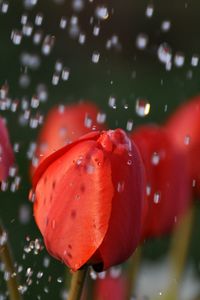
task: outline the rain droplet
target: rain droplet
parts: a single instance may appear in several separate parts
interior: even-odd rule
[[[184,138],[184,143],[185,145],[189,145],[191,141],[191,139],[190,135],[186,135]]]
[[[56,72],[55,72],[52,77],[52,83],[54,86],[58,85],[60,77],[60,74]]]
[[[116,106],[116,98],[114,96],[110,96],[108,101],[108,105],[113,108],[117,107]]]
[[[45,55],[49,55],[54,45],[55,41],[55,36],[49,35],[47,35],[44,40],[43,42],[42,49],[42,53]]]
[[[148,184],[146,186],[146,195],[149,196],[150,196],[151,192],[151,186],[152,185]]]
[[[36,45],[40,44],[42,40],[43,34],[44,33],[40,30],[37,31],[36,30],[33,36],[33,43]]]
[[[93,30],[93,34],[94,36],[98,36],[100,32],[100,27],[98,26],[94,26]]]
[[[141,117],[144,117],[149,114],[150,110],[150,104],[147,100],[143,99],[138,99],[136,102],[136,107],[135,107],[137,115]]]
[[[84,120],[84,124],[86,128],[91,128],[92,126],[92,119],[91,118],[87,113]]]
[[[33,31],[33,27],[32,23],[28,22],[27,23],[23,25],[22,30],[23,35],[28,37],[31,36],[31,35]]]
[[[6,14],[8,12],[9,6],[9,2],[8,1],[4,1],[0,3],[0,9],[1,13]]]
[[[62,75],[62,79],[63,81],[67,81],[69,78],[70,73],[70,69],[65,67],[64,69],[63,67]]]
[[[147,35],[145,33],[141,33],[137,36],[136,41],[136,47],[141,50],[145,49],[148,43],[148,39],[149,39]]]
[[[166,32],[170,30],[171,26],[171,22],[168,20],[164,20],[161,25],[161,30],[164,32]]]
[[[155,204],[158,204],[160,201],[161,197],[161,193],[160,192],[156,192],[154,195],[154,196],[153,200]]]
[[[97,116],[96,120],[98,124],[101,124],[105,123],[106,119],[106,114],[101,112],[100,111],[97,115]]]
[[[20,30],[16,30],[16,29],[12,31],[11,35],[11,39],[15,45],[20,45],[22,40],[22,32]]]
[[[83,10],[84,6],[84,4],[83,0],[73,0],[72,3],[72,7],[75,12],[81,12],[79,11]]]
[[[174,63],[176,67],[182,67],[183,66],[185,61],[185,57],[183,53],[178,52],[178,53],[175,54],[174,59]]]
[[[95,14],[97,18],[101,20],[105,20],[109,17],[108,8],[105,6],[98,6],[95,11]]]
[[[127,123],[126,127],[127,131],[132,131],[133,127],[133,120],[128,120]]]
[[[158,58],[162,63],[167,64],[170,62],[171,62],[172,56],[172,52],[170,46],[166,43],[162,43],[164,44],[161,44],[158,48],[157,52]]]
[[[153,4],[149,4],[146,9],[145,15],[149,18],[151,18],[152,17],[154,12],[154,8]]]
[[[100,58],[100,53],[98,51],[94,51],[92,54],[92,62],[94,63],[98,63]]]
[[[21,24],[24,25],[27,23],[28,19],[28,15],[26,14],[22,14],[21,19]]]
[[[194,67],[198,66],[199,60],[199,56],[194,54],[191,59],[191,65]]]
[[[60,23],[60,27],[61,29],[65,29],[67,25],[67,18],[63,16],[62,18],[61,16]]]
[[[118,193],[122,193],[124,191],[125,183],[123,182],[118,182],[117,187],[117,191]]]
[[[86,35],[84,33],[80,33],[78,41],[80,44],[84,44],[86,40]]]
[[[43,21],[43,14],[42,13],[38,13],[35,18],[35,25],[37,26],[41,26]]]

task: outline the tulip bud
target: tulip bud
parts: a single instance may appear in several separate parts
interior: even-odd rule
[[[42,162],[36,171],[33,181],[35,191],[34,214],[36,222],[43,236],[48,251],[55,257],[61,260],[73,270],[77,270],[86,264],[93,265],[95,269],[99,271],[124,261],[130,256],[137,246],[140,238],[141,220],[144,192],[144,173],[142,160],[136,147],[122,129],[89,133],[73,143],[62,148],[51,155]]]

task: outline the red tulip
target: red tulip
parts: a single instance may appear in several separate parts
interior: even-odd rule
[[[185,153],[189,164],[191,180],[195,186],[195,192],[200,195],[200,160],[199,161],[200,153],[200,96],[197,96],[186,103],[179,107],[176,111],[169,119],[166,126],[170,133],[171,137],[179,150],[180,151]]]
[[[2,118],[0,118],[0,181],[4,180],[7,178],[9,171],[10,166],[12,166],[14,159],[13,151],[9,140],[8,132],[5,126],[4,122]]]
[[[85,264],[92,264],[97,270],[105,269],[113,265],[121,263],[129,257],[137,246],[140,237],[141,217],[144,187],[143,170],[143,164],[137,149],[122,129],[118,129],[114,131],[92,132],[84,136],[75,142],[62,148],[43,161],[37,169],[33,181],[35,194],[34,211],[35,220],[43,236],[47,249],[52,255],[61,260],[74,271],[80,268]]]
[[[46,118],[38,139],[37,147],[35,155],[31,169],[31,175],[33,175],[35,169],[38,165],[43,160],[49,155],[65,145],[74,141],[81,136],[93,130],[100,130],[105,129],[105,125],[103,123],[103,119],[97,122],[97,116],[101,116],[99,108],[94,104],[87,101],[60,107],[56,107],[51,110],[48,114]]]
[[[125,278],[121,276],[119,277],[112,277],[107,275],[104,279],[97,279],[95,283],[94,299],[101,300],[112,300],[110,299],[118,300],[122,300],[126,299],[126,282]]]
[[[148,210],[143,222],[142,238],[159,236],[170,231],[173,227],[176,221],[186,210],[190,201],[190,194],[188,170],[184,155],[178,151],[172,141],[171,137],[164,128],[153,126],[143,126],[132,133],[131,137],[138,147],[142,157],[146,171],[147,183],[147,188],[146,201],[148,204]]]

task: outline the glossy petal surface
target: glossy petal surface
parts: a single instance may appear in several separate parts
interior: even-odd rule
[[[99,249],[99,251],[103,259],[104,270],[111,266],[122,262],[128,258],[133,252],[138,244],[140,236],[141,224],[141,216],[143,204],[145,184],[144,183],[144,173],[142,160],[136,147],[122,130],[118,129],[108,134],[112,142],[113,148],[109,153],[109,159],[111,163],[112,175],[112,180],[114,187],[114,196],[112,204],[112,211],[110,219],[108,231]],[[102,135],[100,140],[105,140],[106,135]]]
[[[102,242],[107,230],[111,211],[113,192],[113,187],[111,179],[111,169],[110,162],[99,147],[95,141],[84,141],[77,144],[50,165],[41,177],[36,187],[36,201],[34,204],[34,212],[37,223],[44,237],[46,246],[52,255],[63,261],[74,270],[76,270],[86,263]]]

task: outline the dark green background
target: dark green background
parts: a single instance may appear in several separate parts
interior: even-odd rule
[[[41,53],[41,46],[35,46],[32,42],[32,37],[24,37],[20,46],[13,45],[10,37],[12,29],[21,29],[20,19],[22,14],[26,11],[21,0],[10,1],[9,11],[6,15],[0,14],[0,86],[7,81],[10,87],[9,96],[13,99],[18,99],[20,104],[22,97],[26,96],[30,99],[35,93],[36,87],[40,82],[47,85],[49,96],[48,101],[40,104],[35,113],[32,109],[32,114],[39,112],[45,114],[54,104],[74,102],[83,99],[90,99],[99,105],[107,114],[107,122],[111,128],[121,127],[125,128],[127,120],[132,119],[135,125],[151,122],[163,123],[171,112],[181,103],[188,100],[192,96],[198,94],[200,89],[200,66],[192,67],[190,63],[192,55],[200,53],[200,4],[198,0],[183,1],[179,0],[163,1],[154,1],[154,14],[150,19],[145,16],[145,9],[149,1],[114,0],[102,2],[109,8],[110,14],[108,20],[100,22],[101,31],[99,37],[93,37],[92,32],[93,27],[89,22],[90,17],[94,15],[94,8],[103,1],[85,1],[85,7],[81,13],[75,13],[71,7],[71,1],[66,0],[64,4],[58,5],[51,0],[45,1],[39,0],[37,5],[31,10],[27,11],[30,21],[34,22],[35,15],[39,12],[44,13],[44,22],[42,26],[44,34],[54,34],[56,38],[55,46],[50,56],[44,57]],[[20,142],[20,152],[16,154],[16,160],[22,180],[19,191],[15,192],[1,192],[0,217],[8,232],[16,262],[24,267],[21,273],[21,282],[25,285],[26,277],[26,270],[29,266],[34,271],[32,276],[33,282],[24,296],[25,299],[36,299],[40,295],[42,299],[59,299],[60,294],[63,284],[58,282],[57,278],[64,275],[64,265],[50,258],[50,268],[43,268],[43,258],[48,255],[44,249],[36,256],[32,252],[23,258],[24,246],[28,244],[25,237],[29,236],[31,240],[41,237],[32,217],[28,224],[24,225],[19,222],[19,209],[22,204],[31,205],[28,201],[28,193],[30,186],[28,169],[29,163],[26,154],[30,141],[35,141],[39,129],[35,130],[28,126],[22,127],[19,123],[19,117],[22,111],[19,104],[18,112],[2,111],[1,116],[6,117],[12,143]],[[162,42],[167,42],[172,48],[173,54],[181,50],[185,55],[185,65],[180,68],[173,66],[171,71],[166,72],[163,64],[158,61],[156,50]],[[41,66],[37,71],[27,70],[31,80],[30,86],[25,89],[21,88],[18,83],[20,74],[26,70],[20,64],[20,53],[25,52],[36,53],[41,56]],[[78,15],[81,29],[86,35],[86,44],[80,45],[77,41],[70,38],[66,30],[61,30],[59,26],[60,18],[65,15],[68,19],[73,15]],[[197,202],[196,207],[196,216],[189,258],[194,263],[197,273],[199,272],[200,254],[199,233],[200,235],[199,206]],[[149,242],[144,246],[144,255],[149,258],[156,259],[167,251],[169,237]],[[59,81],[58,86],[52,86],[51,81],[55,63],[57,59],[61,59],[64,65],[70,68],[70,79],[66,82]],[[152,106],[149,115],[144,118],[138,117],[135,112],[135,102],[138,97],[145,97]],[[106,40],[114,34],[118,35],[122,46],[122,51],[109,50],[105,49]],[[142,32],[146,33],[149,38],[149,44],[143,52],[135,48],[136,36]],[[165,33],[160,30],[161,22],[166,19],[171,21],[171,30]],[[91,55],[94,50],[100,51],[100,60],[98,64],[91,63]],[[117,108],[113,109],[108,106],[108,97],[113,94],[117,100]],[[36,284],[36,275],[38,271],[44,271],[44,276]],[[0,294],[5,292],[2,276],[0,276]],[[192,78],[188,79],[187,72],[192,72]],[[49,293],[45,293],[45,287],[49,288]],[[126,102],[130,108],[123,108]],[[169,107],[165,112],[165,105]],[[98,23],[95,18],[94,24]]]

